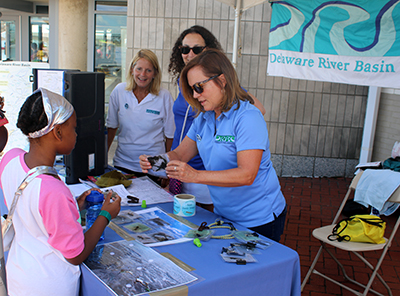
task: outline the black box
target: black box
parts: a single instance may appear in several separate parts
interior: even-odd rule
[[[64,155],[64,161],[66,172],[66,184],[74,184],[79,182],[78,178],[85,179],[89,176],[93,176],[100,175],[104,173],[106,154],[105,125],[104,114],[104,73],[88,72],[64,72],[65,86],[64,96],[74,107],[77,117],[77,140],[76,145],[70,155]]]

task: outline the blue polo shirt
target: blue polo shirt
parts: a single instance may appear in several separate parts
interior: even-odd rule
[[[237,168],[237,152],[245,150],[258,149],[264,150],[258,173],[252,185],[236,187],[228,187],[208,186],[214,205],[214,213],[247,227],[257,227],[274,220],[274,212],[277,217],[284,210],[286,203],[280,188],[279,181],[270,159],[268,132],[264,118],[258,109],[248,102],[241,102],[238,110],[236,104],[228,111],[222,113],[216,120],[214,111],[203,112],[196,118],[188,132],[187,136],[196,142],[199,153],[206,169],[216,171]]]

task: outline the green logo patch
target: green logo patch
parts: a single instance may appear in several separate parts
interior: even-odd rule
[[[216,139],[215,137],[216,142],[233,143],[235,142],[235,136],[223,135],[216,135]]]

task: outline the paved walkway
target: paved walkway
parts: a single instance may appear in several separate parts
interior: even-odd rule
[[[295,250],[299,253],[301,265],[301,275],[302,281],[320,245],[318,240],[314,239],[311,234],[313,229],[331,223],[336,212],[348,188],[351,179],[341,178],[280,178],[282,189],[288,205],[288,214],[284,233],[281,239],[281,243]],[[393,295],[400,295],[400,232],[398,232],[390,249],[382,265],[380,272],[392,290]],[[355,295],[313,273],[301,296],[308,296]],[[349,275],[357,274],[356,279],[367,283],[369,276],[369,269],[357,258],[351,261],[348,253],[341,251],[337,251],[338,258],[343,258],[346,271]],[[335,262],[324,252],[317,265],[318,269],[327,273],[339,281],[343,278]],[[379,280],[375,280],[372,288],[387,296],[387,291]],[[379,256],[374,252],[365,252],[364,256],[374,264]],[[382,218],[392,224],[399,211],[389,217]],[[367,295],[375,295],[371,293]]]

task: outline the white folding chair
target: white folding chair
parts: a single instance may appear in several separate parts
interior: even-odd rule
[[[388,291],[389,295],[393,295],[390,288],[378,272],[384,259],[384,258],[390,247],[393,239],[400,225],[400,215],[398,218],[391,232],[384,235],[389,237],[385,239],[385,243],[380,244],[376,244],[344,241],[340,242],[336,241],[331,241],[327,238],[332,232],[333,227],[337,224],[344,206],[353,190],[354,191],[363,172],[359,172],[353,179],[347,192],[331,225],[326,226],[314,229],[312,233],[314,237],[320,241],[321,245],[308,272],[303,280],[301,288],[302,292],[312,273],[319,275],[328,280],[357,295],[366,295],[370,292],[380,295],[382,294],[372,289],[371,286],[376,276],[381,281]],[[345,271],[344,267],[328,248],[327,246],[336,248],[353,253],[371,269],[372,273],[367,284],[365,285],[349,277]],[[342,270],[344,278],[350,282],[359,286],[364,290],[362,291],[357,291],[347,286],[316,270],[315,267],[320,256],[324,250],[329,254]],[[381,254],[376,265],[374,266],[363,257],[359,252],[365,252],[367,251],[379,251]],[[389,199],[390,202],[400,203],[400,186],[391,196]],[[387,226],[386,231],[387,232],[388,228]]]

